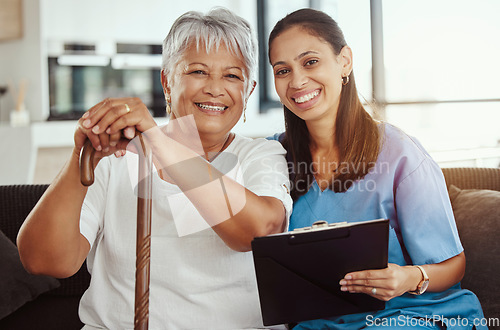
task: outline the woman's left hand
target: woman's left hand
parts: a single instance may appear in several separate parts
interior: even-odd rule
[[[130,140],[135,137],[136,131],[144,132],[157,125],[145,104],[138,98],[115,98],[105,100],[98,106],[91,108],[85,115],[85,120],[82,125],[87,129],[91,129],[93,133],[97,135],[104,134],[109,136],[109,145],[114,146],[120,142],[122,137]],[[108,145],[103,145],[102,148],[108,147]]]
[[[416,267],[402,266],[395,264],[389,263],[387,268],[383,269],[367,270],[348,273],[340,282],[342,291],[348,291],[352,293],[364,293],[381,300],[387,301],[404,293],[415,289],[421,277],[420,271]]]

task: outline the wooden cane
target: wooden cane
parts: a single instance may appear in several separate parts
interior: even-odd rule
[[[134,140],[139,156],[139,179],[141,179],[138,185],[137,226],[136,255],[135,301],[134,330],[147,330],[149,318],[149,301],[150,267],[151,233],[152,197],[152,153],[147,147],[141,134],[138,134],[138,138]],[[84,186],[90,186],[94,181],[93,161],[95,150],[88,139],[81,151],[80,160],[80,169],[81,181]]]

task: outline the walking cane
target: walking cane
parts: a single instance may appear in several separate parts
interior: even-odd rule
[[[135,294],[135,305],[134,330],[147,330],[149,317],[149,295],[150,273],[151,230],[152,200],[152,152],[147,147],[140,132],[134,140],[139,157],[139,180],[137,194],[138,194],[137,217],[136,263]],[[80,167],[81,181],[84,186],[89,186],[94,182],[93,161],[95,151],[88,138],[80,154]]]

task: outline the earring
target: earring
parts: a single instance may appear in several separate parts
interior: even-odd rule
[[[167,114],[170,114],[171,112],[171,100],[169,95],[166,99],[166,110]]]
[[[243,115],[244,123],[246,123],[246,106],[245,106],[243,111]]]
[[[344,86],[348,84],[349,82],[349,75],[345,75],[347,76],[343,76],[342,79],[342,85],[344,85]]]

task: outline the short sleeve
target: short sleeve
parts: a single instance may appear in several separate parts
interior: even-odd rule
[[[82,206],[80,217],[80,232],[88,241],[91,247],[92,247],[103,225],[106,202],[107,187],[109,181],[110,163],[108,158],[103,158],[98,164],[95,170],[95,182],[89,187]]]
[[[290,184],[287,163],[285,157],[286,152],[279,142],[275,141],[271,141],[264,139],[258,139],[257,146],[251,153],[246,156],[242,165],[244,185],[247,189],[260,196],[267,196],[276,198],[282,201],[286,211],[287,227],[288,229],[288,222],[292,209],[292,200],[290,194]]]
[[[431,158],[427,157],[423,159],[416,169],[402,179],[396,189],[395,201],[398,218],[398,222],[405,247],[413,263],[417,265],[424,264],[438,263],[455,256],[462,252],[463,248],[460,241],[443,174],[440,168]]]

